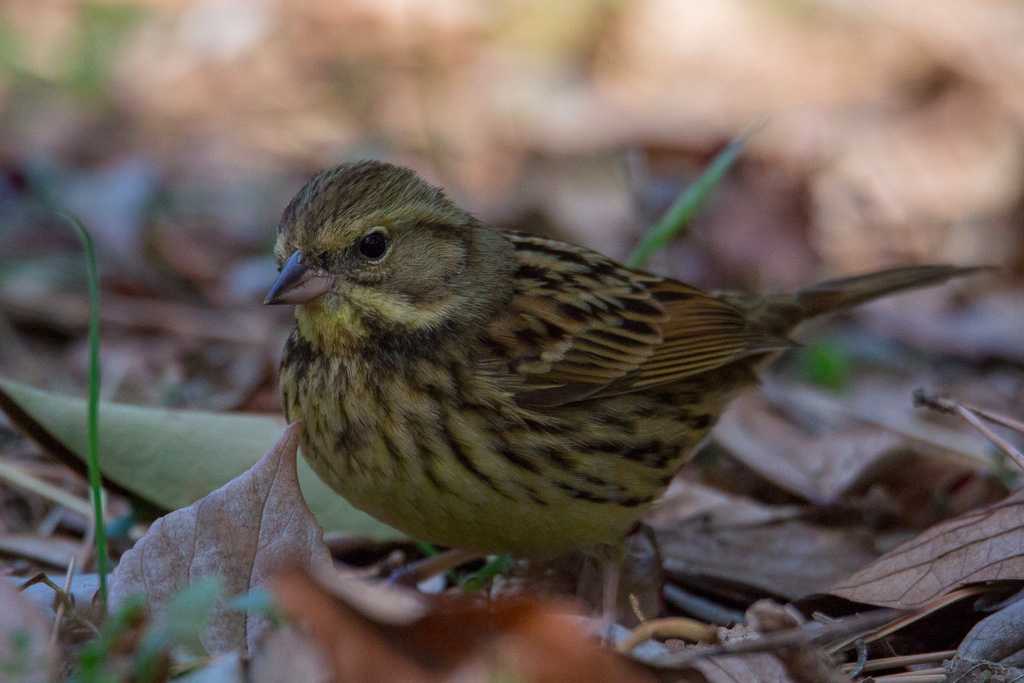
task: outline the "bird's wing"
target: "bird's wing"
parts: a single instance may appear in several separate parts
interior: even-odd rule
[[[510,307],[488,326],[485,340],[489,353],[480,368],[515,396],[520,405],[538,406],[558,405],[595,397],[636,391],[704,372],[749,354],[785,345],[754,330],[740,310],[694,287],[626,268],[601,255],[578,246],[528,235],[509,233],[517,259],[515,295]]]

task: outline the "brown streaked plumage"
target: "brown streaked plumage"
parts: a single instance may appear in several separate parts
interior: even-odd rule
[[[469,549],[537,557],[616,546],[661,493],[738,391],[755,381],[755,364],[788,345],[787,335],[801,320],[903,289],[935,283],[970,270],[946,266],[915,266],[825,283],[792,294],[759,298],[706,292],[678,282],[628,268],[582,247],[524,234],[500,232],[483,225],[408,170],[372,161],[330,169],[313,178],[284,211],[275,250],[282,272],[267,302],[296,304],[297,324],[285,347],[281,378],[285,414],[304,423],[303,454],[321,478],[353,504],[418,539]]]

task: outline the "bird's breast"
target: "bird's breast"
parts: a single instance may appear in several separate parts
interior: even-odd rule
[[[465,355],[441,348],[428,355],[406,357],[399,363],[380,356],[337,357],[318,353],[298,334],[289,339],[282,367],[283,396],[288,418],[304,422],[303,455],[326,484],[358,507],[418,539],[458,547],[532,555],[554,555],[577,548],[613,542],[633,525],[665,487],[717,417],[720,390],[700,392],[704,385],[686,384],[648,394],[633,394],[535,411],[524,410],[474,372]]]

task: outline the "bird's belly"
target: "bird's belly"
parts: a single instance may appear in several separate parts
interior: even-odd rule
[[[530,411],[468,371],[457,375],[458,363],[421,362],[392,373],[331,357],[292,352],[282,366],[283,400],[289,419],[303,421],[302,454],[324,482],[356,506],[417,539],[460,548],[537,557],[552,556],[592,546],[618,543],[658,497],[709,430],[731,396],[754,377],[747,366],[724,368],[670,386]]]
[[[671,480],[695,446],[711,427],[713,416],[687,405],[684,411],[670,396],[662,395],[638,407],[636,397],[602,400],[599,405],[549,411],[535,419],[511,420],[500,412],[481,408],[454,410],[409,406],[361,430],[362,438],[340,438],[325,427],[339,421],[307,417],[303,453],[322,480],[359,508],[415,538],[447,546],[532,557],[554,556],[589,547],[617,543],[638,521]]]
[[[462,481],[460,491],[438,495],[433,482],[414,473],[404,477],[350,476],[344,481],[327,481],[352,504],[413,538],[440,545],[491,553],[509,553],[523,557],[545,558],[558,556],[577,549],[617,542],[628,532],[642,510],[574,501],[564,497],[555,497],[543,506],[528,498],[511,498],[497,493],[482,483]],[[442,481],[456,485],[459,476],[439,474]]]

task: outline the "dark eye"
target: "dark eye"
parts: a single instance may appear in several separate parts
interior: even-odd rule
[[[376,260],[382,258],[388,250],[389,242],[387,235],[382,231],[378,230],[374,230],[363,237],[359,243],[359,251],[365,257],[372,260]]]

